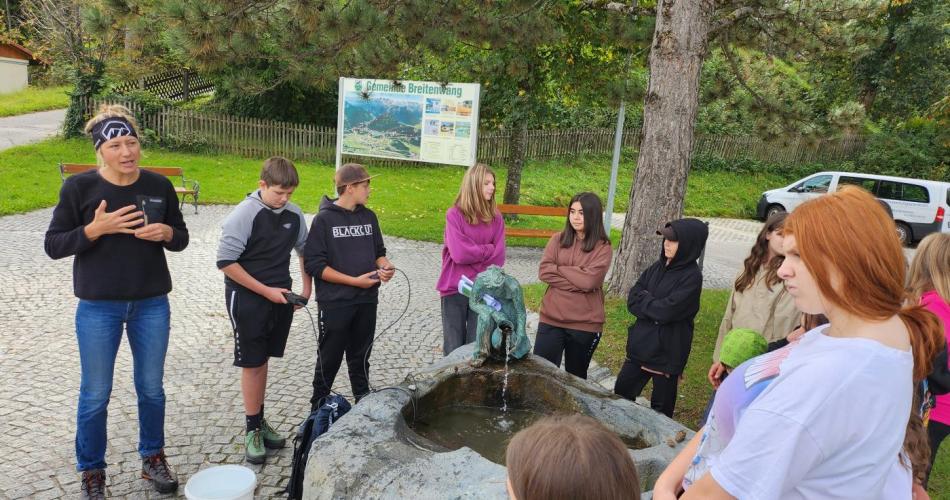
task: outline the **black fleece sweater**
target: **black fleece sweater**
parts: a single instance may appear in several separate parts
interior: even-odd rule
[[[357,276],[376,270],[376,259],[386,255],[386,251],[376,215],[363,205],[358,205],[351,211],[334,204],[329,198],[323,197],[318,213],[313,220],[304,251],[305,269],[314,279],[317,302],[321,308],[331,308],[354,304],[378,302],[378,285],[365,289],[321,280],[323,271],[328,266],[337,271],[350,276]]]
[[[171,291],[172,285],[164,250],[181,251],[188,245],[189,237],[174,188],[168,178],[142,169],[137,181],[127,186],[114,185],[102,178],[96,170],[70,176],[64,183],[44,241],[45,251],[53,260],[75,255],[73,266],[74,294],[81,299],[96,300],[137,300],[165,294]],[[139,196],[145,196],[154,206],[163,200],[164,210],[157,212],[151,211],[149,223],[163,222],[173,229],[173,240],[164,244],[140,239],[130,234],[109,234],[92,241],[85,236],[84,227],[94,219],[95,211],[102,200],[106,201],[106,211],[111,212],[128,205],[137,204]]]
[[[704,249],[708,233],[706,224],[696,219],[679,219],[671,223],[680,244],[671,262],[667,264],[661,245],[659,260],[644,271],[629,293],[627,303],[629,312],[638,318],[628,329],[627,357],[644,367],[676,376],[683,372],[690,352],[693,337],[694,319],[699,309],[702,286],[702,275],[697,262]]]

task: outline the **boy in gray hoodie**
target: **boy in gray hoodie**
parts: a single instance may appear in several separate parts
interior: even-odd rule
[[[312,282],[303,265],[303,251],[308,232],[305,219],[300,207],[288,201],[299,183],[297,171],[290,161],[281,157],[272,157],[265,161],[261,173],[258,190],[248,195],[225,219],[217,255],[217,266],[225,275],[226,304],[234,335],[234,365],[242,368],[241,385],[246,417],[246,461],[256,464],[264,463],[267,448],[276,449],[285,446],[285,440],[264,420],[264,400],[269,357],[282,357],[296,306],[287,303],[284,293],[290,290],[292,283],[289,271],[290,251],[296,249],[300,262],[303,285],[302,296],[309,300]]]

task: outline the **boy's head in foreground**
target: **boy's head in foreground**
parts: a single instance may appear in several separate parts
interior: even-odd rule
[[[639,499],[641,493],[636,468],[627,448],[617,435],[592,418],[580,415],[546,417],[517,433],[509,444],[506,455],[509,497],[519,500],[596,499]]]

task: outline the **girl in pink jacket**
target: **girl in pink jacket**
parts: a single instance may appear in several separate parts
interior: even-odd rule
[[[505,255],[504,220],[497,208],[494,197],[495,189],[495,175],[487,165],[479,163],[468,169],[464,175],[458,195],[452,207],[447,210],[442,255],[442,270],[436,286],[441,298],[441,312],[443,327],[443,351],[445,356],[464,344],[474,342],[477,317],[469,308],[469,299],[458,291],[459,280],[463,275],[472,280],[491,265],[504,266]]]
[[[909,290],[913,298],[918,298],[921,305],[939,317],[943,324],[945,340],[950,341],[950,284],[950,233],[933,233],[921,241],[909,270]],[[936,395],[936,404],[930,413],[927,431],[931,448],[931,468],[935,459],[941,443],[950,433],[950,394]],[[948,363],[945,358],[937,358],[944,363]],[[934,372],[938,371],[939,367],[934,366]],[[944,371],[949,367],[943,366]],[[929,477],[929,468],[926,475]]]

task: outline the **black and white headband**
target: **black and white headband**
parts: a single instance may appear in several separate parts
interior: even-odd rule
[[[95,150],[98,150],[102,144],[113,138],[124,136],[138,137],[133,126],[124,117],[112,117],[104,120],[96,124],[91,131],[91,137],[94,143]]]

